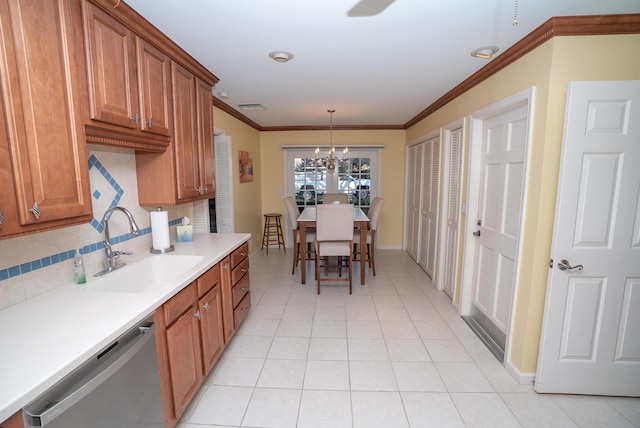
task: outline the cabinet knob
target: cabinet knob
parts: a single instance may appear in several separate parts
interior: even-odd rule
[[[243,272],[241,273],[245,273],[249,270],[244,268],[240,270]]]
[[[223,265],[223,269],[228,270],[228,263],[224,263]]]
[[[40,218],[41,213],[40,208],[37,202],[35,202],[32,208],[29,209],[30,212],[35,216],[36,220],[39,220]]]
[[[203,306],[203,310],[204,309],[208,311],[209,309],[209,303],[207,302],[205,302]]]
[[[243,257],[244,257],[247,255],[243,252],[242,252],[239,254]]]
[[[241,290],[244,291],[248,290],[250,288],[246,287],[241,287]]]
[[[131,119],[133,120],[136,125],[140,124],[139,123],[139,115],[137,112]]]
[[[147,125],[149,129],[152,129],[152,118],[149,118],[146,122]]]
[[[0,210],[0,225],[2,225],[4,221],[4,215],[5,215],[3,210],[1,208]]]
[[[194,317],[196,317],[199,321],[201,318],[201,314],[199,310],[198,310],[194,313]]]
[[[208,191],[208,186],[204,186],[204,188],[203,193],[207,193]]]

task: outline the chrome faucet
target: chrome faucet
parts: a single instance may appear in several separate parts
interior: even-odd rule
[[[127,263],[116,264],[116,260],[122,255],[131,255],[131,252],[117,251],[113,250],[110,242],[109,221],[113,212],[118,210],[124,213],[128,219],[132,235],[137,237],[140,233],[140,230],[131,213],[126,209],[120,206],[116,206],[108,209],[105,213],[103,217],[105,237],[104,246],[106,258],[104,270],[95,274],[96,277],[101,276],[121,267]]]

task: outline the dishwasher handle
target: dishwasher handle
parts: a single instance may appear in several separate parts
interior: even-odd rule
[[[125,334],[95,357],[97,361],[90,361],[86,363],[88,374],[80,376],[79,380],[73,382],[65,389],[57,391],[55,395],[34,402],[35,409],[22,409],[27,421],[32,427],[44,427],[50,423],[97,388],[122,367],[151,340],[155,339],[156,325],[152,322],[146,322],[131,330],[133,334]]]

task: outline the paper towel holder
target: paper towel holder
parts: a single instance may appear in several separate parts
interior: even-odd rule
[[[163,254],[171,252],[175,250],[174,244],[170,244],[168,247],[160,249],[156,249],[152,246],[151,248],[150,246],[150,253],[153,254]],[[162,208],[158,206],[157,211],[160,212],[162,211]]]

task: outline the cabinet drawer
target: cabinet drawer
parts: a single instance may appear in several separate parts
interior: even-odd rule
[[[198,297],[202,297],[210,290],[215,286],[220,283],[220,269],[219,264],[216,264],[206,272],[197,279],[197,285]]]
[[[249,270],[249,261],[250,260],[246,259],[239,264],[239,265],[234,268],[233,268],[231,276],[232,285],[235,285]]]
[[[235,308],[243,298],[245,294],[249,292],[250,286],[249,273],[247,272],[240,280],[237,284],[234,285],[232,293],[233,293],[233,307]]]
[[[194,281],[164,304],[163,308],[164,312],[166,325],[169,326],[195,302],[197,301],[196,282]]]
[[[234,311],[234,321],[235,327],[237,330],[245,318],[248,314],[251,306],[250,292],[248,292],[238,305]]]
[[[231,263],[232,267],[236,266],[241,262],[248,257],[248,248],[249,250],[248,242],[245,242],[245,243],[231,253]]]

